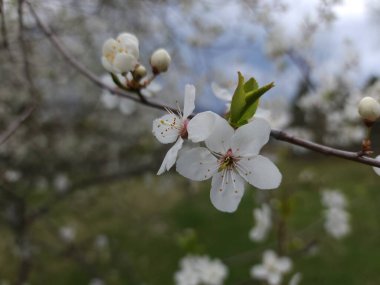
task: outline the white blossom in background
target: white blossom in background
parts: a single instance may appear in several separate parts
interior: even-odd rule
[[[298,285],[300,282],[302,278],[302,274],[298,272],[299,273],[294,274],[290,280],[288,284],[291,285]]]
[[[63,226],[59,228],[59,235],[64,242],[70,243],[74,241],[76,237],[76,232],[75,228],[74,228],[70,226]]]
[[[350,215],[346,210],[347,202],[346,198],[340,191],[334,190],[324,190],[322,193],[322,203],[326,208],[324,212],[325,221],[324,226],[327,233],[337,239],[342,238],[349,234],[351,230],[350,223]]]
[[[166,155],[157,174],[159,175],[170,169],[176,162],[178,152],[182,147],[185,138],[195,142],[200,142],[206,139],[211,133],[217,115],[209,111],[200,113],[190,120],[189,117],[192,113],[195,107],[195,87],[192,85],[186,85],[185,90],[183,114],[179,109],[177,115],[170,111],[169,114],[163,116],[153,121],[152,133],[162,144],[175,143],[169,150]]]
[[[70,186],[71,183],[67,175],[62,173],[55,175],[53,182],[53,185],[57,192],[62,193],[66,192]]]
[[[92,279],[89,283],[89,285],[106,285],[106,284],[102,279],[98,278],[96,278]]]
[[[218,259],[212,259],[207,256],[198,256],[190,255],[183,258],[180,262],[180,269],[175,273],[174,277],[176,285],[222,285],[228,274],[228,268]]]
[[[107,236],[103,234],[99,234],[101,235],[96,236],[94,244],[96,248],[101,249],[107,248],[109,244],[109,240]]]
[[[263,260],[262,264],[256,265],[251,268],[251,274],[252,278],[257,279],[263,280],[267,281],[270,285],[277,285],[281,284],[282,280],[284,274],[288,273],[292,269],[292,264],[291,260],[287,257],[278,257],[275,252],[271,250],[266,250],[263,255]]]
[[[22,176],[22,175],[19,171],[15,170],[6,170],[4,173],[4,179],[9,182],[13,183],[19,181],[19,180]]]
[[[252,241],[261,241],[265,239],[272,224],[271,219],[271,211],[270,207],[266,204],[264,204],[259,208],[254,209],[253,213],[255,220],[255,224],[254,228],[250,229],[249,236]]]
[[[264,120],[260,118],[256,118],[249,123],[239,128],[235,131],[226,120],[215,114],[213,125],[213,131],[205,140],[205,144],[207,148],[202,147],[198,147],[182,152],[177,162],[177,172],[185,177],[195,181],[201,181],[206,180],[212,177],[210,197],[212,203],[218,210],[226,212],[235,212],[244,193],[244,185],[245,181],[259,189],[273,189],[278,187],[282,181],[282,176],[275,164],[266,157],[259,155],[261,148],[268,142],[271,130],[269,124]],[[205,117],[204,124],[209,124]]]
[[[313,182],[311,181],[315,180],[316,176],[315,172],[309,169],[305,169],[301,171],[298,176],[298,180],[301,182]]]
[[[122,114],[126,115],[130,115],[134,113],[134,112],[137,108],[137,103],[131,100],[117,96],[105,89],[102,90],[102,91],[100,100],[103,106],[108,109],[113,109],[118,108]],[[117,87],[116,85],[109,74],[106,74],[101,77],[102,82],[113,88]],[[118,75],[120,81],[123,82],[124,78],[120,75]]]
[[[137,38],[135,35],[128,33],[121,33],[116,39],[110,38],[103,44],[102,55],[101,61],[104,68],[108,71],[117,74],[126,73],[130,71],[134,70],[138,63],[139,53],[139,43]]]
[[[219,99],[225,102],[226,108],[226,112],[229,112],[231,104],[233,93],[229,90],[220,86],[220,85],[215,82],[212,82],[211,84],[211,88],[215,96]]]

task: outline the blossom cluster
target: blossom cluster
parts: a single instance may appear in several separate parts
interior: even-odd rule
[[[167,153],[158,172],[159,175],[168,170],[177,162],[176,171],[185,177],[195,181],[201,181],[212,178],[210,198],[213,205],[222,212],[234,212],[237,208],[244,193],[244,187],[245,181],[259,189],[274,189],[280,185],[282,176],[277,167],[267,158],[259,154],[262,147],[268,142],[271,130],[269,124],[261,118],[254,118],[247,124],[235,129],[231,126],[227,120],[210,111],[203,112],[191,117],[195,107],[195,86],[187,85],[185,89],[184,107],[183,114],[179,109],[177,114],[171,112],[153,121],[153,134],[163,144],[174,143]],[[205,147],[198,146],[178,153],[186,140],[196,143],[204,142]]]
[[[222,285],[228,274],[228,268],[218,259],[213,260],[206,256],[201,256],[189,255],[180,260],[180,270],[176,272],[174,277],[176,285]]]
[[[272,225],[271,216],[271,211],[270,207],[266,204],[263,204],[261,208],[258,208],[254,209],[253,213],[255,218],[255,223],[256,221],[255,227],[250,230],[249,235],[250,239],[253,241],[260,241],[264,240],[267,235],[268,232]]]
[[[337,239],[345,237],[351,230],[349,221],[350,215],[346,210],[347,202],[345,196],[340,192],[336,190],[324,190],[322,193],[322,203],[326,208],[324,213],[325,217],[325,221],[324,226],[327,232],[332,236]]]

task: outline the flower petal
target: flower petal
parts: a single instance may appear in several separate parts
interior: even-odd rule
[[[157,171],[157,175],[161,175],[163,172],[168,171],[169,171],[171,167],[175,164],[177,157],[178,152],[181,148],[183,144],[183,139],[180,137],[179,137],[176,143],[170,148],[165,156],[165,157],[158,172]]]
[[[277,261],[277,257],[276,253],[272,250],[266,250],[263,255],[263,262],[264,266],[268,267],[272,267]]]
[[[292,261],[287,257],[282,257],[278,259],[276,266],[279,271],[283,273],[285,273],[291,270],[292,265]]]
[[[378,167],[373,167],[373,169],[377,175],[380,175],[380,168]],[[380,161],[380,155],[375,158],[375,159],[379,161]]]
[[[208,112],[203,112],[198,114],[192,118],[189,122],[187,126],[188,138],[189,139],[194,142],[199,142],[203,141],[208,138],[213,131],[216,118],[214,117],[218,116],[218,115],[210,111],[206,111]]]
[[[271,129],[269,124],[263,119],[259,118],[254,118],[250,123],[243,126],[237,129],[234,135],[231,140],[231,147],[234,154],[243,156],[250,155],[250,156],[259,154],[261,148],[268,142],[270,134]]]
[[[212,82],[211,85],[212,90],[215,96],[220,99],[227,102],[231,102],[232,100],[232,96],[233,94],[227,89],[223,88],[215,82]]]
[[[268,273],[267,268],[265,266],[261,265],[256,265],[251,268],[251,272],[250,272],[252,277],[254,278],[261,279],[265,279],[267,277]]]
[[[112,109],[116,107],[119,103],[120,101],[120,97],[117,96],[112,94],[108,91],[107,90],[103,90],[102,94],[100,99],[104,107],[108,109]]]
[[[216,114],[215,119],[214,129],[213,131],[205,141],[206,146],[211,150],[218,153],[225,154],[230,147],[230,140],[234,133],[234,130],[225,119],[217,115]]]
[[[152,130],[153,134],[160,142],[165,144],[170,143],[172,143],[176,141],[179,135],[180,130],[182,125],[181,119],[177,116],[173,114],[167,114],[153,121],[153,126]]]
[[[118,71],[120,73],[127,72],[133,70],[137,63],[137,62],[136,58],[132,55],[124,52],[120,53],[117,53],[114,60],[113,65],[114,69]]]
[[[268,274],[267,280],[270,285],[277,285],[281,283],[282,279],[282,275],[280,273],[274,272],[270,272],[272,273]]]
[[[101,61],[102,64],[105,69],[110,72],[114,72],[114,70],[111,63],[108,60],[105,56],[102,56]]]
[[[185,86],[184,105],[183,117],[186,118],[194,111],[195,107],[195,86],[193,85],[188,84]]]
[[[119,107],[120,110],[122,114],[126,115],[130,115],[135,111],[137,107],[137,103],[131,100],[125,99],[123,100],[121,100]]]
[[[244,181],[239,174],[238,174],[233,170],[226,170],[217,173],[213,176],[212,181],[212,185],[210,195],[211,201],[214,206],[219,210],[225,212],[235,212],[239,204],[244,193]]]
[[[252,157],[246,157],[239,160],[237,164],[237,169],[240,175],[249,183],[257,188],[262,189],[272,189],[276,188],[281,184],[282,176],[276,165],[267,158],[260,155]]]
[[[217,171],[218,167],[217,159],[205,148],[201,147],[197,147],[184,152],[180,155],[176,165],[177,172],[183,176],[192,180],[199,181],[205,180],[209,178]]]

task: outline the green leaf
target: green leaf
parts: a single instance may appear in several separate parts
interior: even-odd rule
[[[237,123],[238,127],[243,125],[247,123],[249,119],[251,119],[254,115],[255,114],[258,107],[260,97],[266,93],[269,90],[274,87],[274,83],[272,82],[268,84],[251,92],[247,94],[245,100],[246,100],[246,104],[241,113],[240,118]]]
[[[240,72],[238,72],[238,85],[233,95],[231,103],[230,114],[230,123],[232,124],[237,123],[240,118],[240,116],[241,112],[246,104],[244,86],[244,78]]]
[[[258,84],[254,78],[250,78],[245,84],[244,82],[244,89],[245,93],[249,93],[259,88]]]

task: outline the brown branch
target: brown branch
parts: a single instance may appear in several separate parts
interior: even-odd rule
[[[12,122],[9,126],[4,132],[0,134],[0,145],[6,142],[16,131],[27,118],[29,118],[36,108],[36,104],[33,104],[25,110],[16,120]]]
[[[134,96],[121,90],[110,87],[104,83],[94,74],[70,55],[55,35],[50,30],[47,26],[43,24],[30,3],[26,1],[38,25],[43,32],[54,46],[69,63],[81,73],[98,86],[109,91],[114,94],[139,102],[141,104],[161,110],[165,110],[169,109],[176,113],[176,109],[162,104],[149,101],[145,102]],[[363,156],[359,153],[341,150],[330,147],[292,136],[284,132],[276,130],[271,130],[271,137],[295,145],[320,153],[345,159],[372,166],[380,167],[380,162],[370,157]]]

